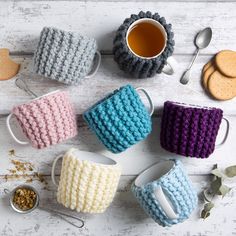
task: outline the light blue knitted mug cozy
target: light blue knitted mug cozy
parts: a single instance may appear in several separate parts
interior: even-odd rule
[[[39,42],[36,51],[34,55],[34,69],[37,74],[41,75],[50,79],[58,81],[66,84],[75,85],[79,84],[80,81],[89,74],[90,70],[91,71],[97,49],[97,45],[95,39],[80,35],[79,33],[69,32],[50,27],[44,27],[41,32]],[[98,52],[99,59],[100,61],[100,55]]]
[[[186,174],[182,164],[179,160],[168,160],[170,161],[165,161],[155,164],[140,174],[132,185],[131,188],[134,195],[141,206],[144,210],[151,218],[158,223],[163,226],[170,226],[182,222],[189,217],[192,212],[197,206],[198,199],[197,194],[195,190],[192,185],[191,181]]]
[[[100,141],[113,153],[119,153],[125,150],[131,146],[144,139],[148,136],[152,129],[152,125],[150,114],[153,113],[153,106],[151,102],[150,98],[145,90],[141,88],[137,89],[133,88],[131,85],[127,85],[116,90],[94,105],[83,114],[85,120],[89,126],[91,130],[95,132]],[[149,115],[149,113],[146,109],[137,92],[137,90],[143,91],[147,97],[150,103],[151,111]]]

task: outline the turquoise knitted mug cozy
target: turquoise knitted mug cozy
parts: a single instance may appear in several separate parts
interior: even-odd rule
[[[44,27],[41,32],[39,42],[36,51],[34,55],[34,69],[37,74],[41,75],[50,79],[58,81],[66,84],[73,85],[78,85],[83,78],[89,78],[96,74],[100,64],[101,59],[101,55],[97,50],[97,44],[95,39],[80,35],[79,33],[73,32],[69,32],[50,27]]]
[[[138,176],[134,182],[131,187],[133,193],[139,203],[144,210],[151,218],[158,223],[163,226],[170,226],[182,222],[186,219],[188,219],[193,210],[197,207],[198,198],[195,190],[192,185],[191,181],[185,172],[182,163],[178,160],[170,160],[166,161],[163,161],[154,165],[147,169]]]
[[[171,55],[173,54],[175,42],[174,41],[174,35],[171,24],[167,24],[165,18],[160,16],[157,12],[153,14],[149,11],[145,12],[142,11],[137,14],[132,14],[129,19],[127,17],[117,30],[113,43],[113,47],[114,59],[118,64],[121,70],[125,71],[127,73],[136,78],[144,78],[151,77],[159,73],[163,72],[170,75],[174,73],[174,69],[177,65],[175,59]],[[165,39],[165,44],[160,52],[154,56],[150,57],[145,57],[137,55],[131,48],[128,42],[128,34],[141,22],[150,22],[150,24],[155,25],[162,33],[162,35]],[[149,46],[149,42],[146,42],[146,48],[148,44]],[[153,38],[153,34],[149,36]],[[142,40],[142,44],[146,41]]]
[[[146,138],[151,131],[152,127],[151,116],[154,110],[154,108],[150,97],[145,89],[141,88],[135,88],[130,85],[125,86],[120,88],[109,94],[104,98],[100,101],[95,104],[83,114],[85,120],[91,129],[96,134],[98,138],[111,152],[115,153],[119,153],[125,150],[131,146],[142,140]],[[149,102],[150,106],[150,111],[148,112],[143,103],[137,91],[142,91],[146,96]]]

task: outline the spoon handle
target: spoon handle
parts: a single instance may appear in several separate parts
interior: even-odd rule
[[[191,76],[191,69],[195,61],[199,54],[200,50],[199,48],[198,48],[195,54],[195,55],[192,60],[188,68],[183,74],[180,80],[181,83],[185,85],[186,84],[188,83]]]
[[[199,47],[196,51],[195,55],[192,60],[188,68],[188,70],[190,70],[194,63],[199,54],[200,50]]]

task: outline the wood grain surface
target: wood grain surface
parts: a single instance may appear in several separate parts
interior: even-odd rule
[[[17,77],[23,77],[30,88],[40,96],[56,89],[64,89],[69,91],[71,99],[75,105],[78,118],[79,132],[78,136],[64,143],[42,150],[37,150],[27,146],[20,146],[10,137],[5,124],[7,116],[15,105],[28,101],[32,98],[14,85],[14,79],[0,82],[0,236],[52,235],[111,236],[146,236],[150,235],[177,236],[223,236],[236,235],[236,216],[235,179],[228,183],[234,189],[223,199],[219,200],[209,219],[204,221],[199,218],[199,213],[202,206],[201,196],[199,202],[199,207],[186,222],[169,228],[164,228],[158,225],[146,216],[135,200],[130,191],[130,185],[137,174],[152,164],[170,158],[177,158],[182,160],[195,186],[199,193],[209,182],[209,173],[212,167],[216,162],[222,168],[236,164],[235,154],[236,126],[236,100],[221,102],[214,100],[206,94],[201,85],[201,71],[203,66],[217,51],[225,49],[236,50],[236,1],[198,0],[145,1],[137,0],[127,1],[123,0],[103,1],[90,0],[72,1],[49,0],[19,1],[0,1],[0,47],[9,48],[13,59],[21,64],[21,69]],[[123,169],[120,183],[117,194],[112,204],[104,214],[92,215],[71,212],[56,203],[56,189],[52,184],[50,178],[50,172],[53,159],[59,154],[64,152],[71,147],[75,147],[104,154],[116,160],[122,165]],[[178,63],[175,74],[171,76],[161,74],[149,79],[133,79],[121,71],[113,60],[112,52],[112,41],[116,30],[126,17],[133,13],[137,13],[141,10],[156,12],[166,17],[167,22],[172,23],[176,42],[174,56]],[[112,154],[104,149],[95,136],[88,128],[82,118],[82,113],[94,103],[115,89],[129,83],[136,87],[142,86],[148,90],[154,102],[155,112],[153,119],[153,131],[148,138],[121,154],[117,155]],[[216,150],[207,160],[201,160],[177,156],[162,149],[159,144],[161,115],[163,104],[165,100],[170,100],[222,108],[226,117],[230,122],[230,132],[227,142]],[[75,87],[61,84],[34,74],[32,62],[33,54],[37,44],[40,31],[45,26],[52,26],[67,30],[77,31],[95,38],[102,53],[102,64],[96,76],[92,78],[82,80],[80,85]],[[12,189],[19,184],[25,182],[26,178],[21,174],[16,180],[10,171],[13,167],[11,160],[30,161],[34,167],[34,171],[40,172],[49,184],[39,183],[34,177],[32,183],[40,192],[41,206],[64,211],[78,216],[85,220],[85,227],[79,230],[51,214],[38,209],[27,215],[18,215],[10,209],[8,196],[4,193],[4,189]],[[193,42],[195,34],[201,29],[210,25],[213,30],[213,37],[212,42],[208,48],[202,51],[193,68],[191,82],[184,86],[179,83],[180,77],[191,61],[195,48]],[[217,140],[217,144],[222,141],[225,131],[225,126],[223,122]],[[13,148],[16,152],[17,157],[10,157],[9,152]],[[60,173],[60,163],[56,171],[58,178]],[[141,95],[143,101],[147,104],[146,98]],[[25,172],[31,176],[33,172]],[[13,126],[17,129],[17,123]]]

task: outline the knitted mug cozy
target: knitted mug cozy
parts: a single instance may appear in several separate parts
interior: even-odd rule
[[[54,161],[52,169],[52,180],[55,185],[58,186],[57,195],[57,201],[66,207],[79,212],[92,213],[100,213],[104,212],[113,200],[119,181],[121,173],[121,168],[115,161],[99,154],[88,152],[80,151],[76,149],[72,148],[62,156],[57,157]],[[63,159],[59,184],[56,183],[55,178],[55,167],[58,160],[63,157]]]
[[[215,143],[218,132],[222,119],[223,115],[223,111],[221,109],[196,106],[173,102],[168,101],[164,103],[164,108],[162,116],[160,141],[163,148],[171,152],[185,156],[195,157],[202,158],[207,158],[211,154],[212,154],[215,148]],[[224,141],[226,140],[229,126],[229,122],[224,118],[227,122],[228,127]]]
[[[123,70],[128,73],[135,77],[139,78],[152,77],[157,73],[161,73],[163,69],[167,62],[167,58],[173,54],[174,48],[174,35],[171,29],[171,24],[167,24],[164,17],[160,17],[158,13],[153,14],[149,11],[145,13],[142,10],[138,15],[132,14],[130,18],[127,18],[119,28],[116,33],[116,35],[114,39],[113,46],[114,59],[118,64],[121,70]],[[131,52],[127,44],[126,36],[128,30],[132,23],[140,19],[145,19],[143,18],[152,19],[158,22],[163,26],[165,31],[167,35],[167,39],[166,46],[163,52],[158,56],[154,58],[150,59],[144,59],[137,56]]]
[[[53,80],[56,80],[63,83],[77,85],[82,79],[88,75],[92,68],[93,63],[97,49],[97,45],[95,39],[86,37],[79,34],[78,33],[68,32],[54,28],[48,27],[44,27],[40,35],[40,39],[34,57],[34,64],[35,72],[40,75],[44,76]],[[97,51],[99,57],[97,69],[100,63],[100,55]],[[93,74],[98,70],[96,69]]]
[[[67,92],[61,91],[57,91],[50,93],[26,103],[14,107],[11,113],[7,119],[7,126],[10,133],[16,142],[23,144],[28,144],[28,142],[20,141],[14,134],[11,127],[10,122],[12,116],[15,116],[24,133],[30,141],[33,147],[40,149],[59,143],[73,137],[77,135],[77,130],[76,117],[73,106],[70,102],[69,97]]]
[[[152,124],[150,115],[153,113],[153,105],[149,96],[147,92],[143,88],[135,89],[131,85],[127,85],[116,90],[112,93],[108,95],[100,101],[93,106],[82,115],[89,126],[95,133],[99,139],[111,152],[115,153],[119,153],[125,150],[131,146],[144,139],[145,139],[152,129]],[[150,114],[149,114],[141,100],[136,90],[140,90],[144,92],[150,102],[151,110]]]
[[[170,226],[182,222],[189,217],[193,210],[196,208],[198,200],[196,192],[192,185],[191,181],[186,174],[182,164],[179,160],[170,160],[155,164],[140,174],[132,185],[131,188],[134,195],[141,206],[144,210],[151,218],[158,223],[163,226]]]

